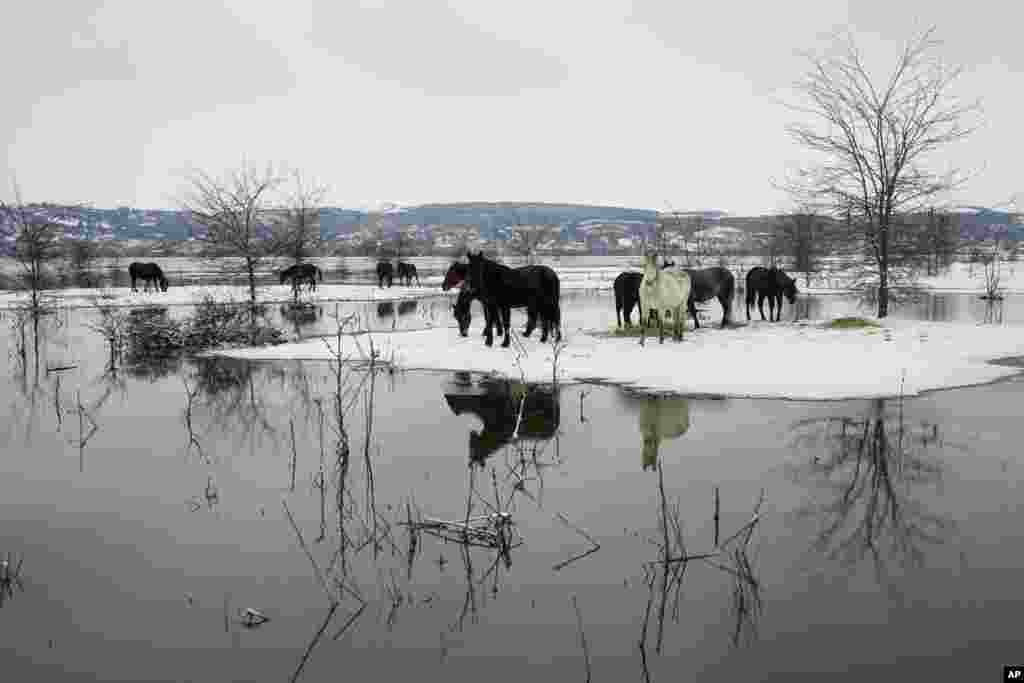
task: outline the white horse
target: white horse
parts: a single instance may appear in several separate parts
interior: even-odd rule
[[[670,314],[673,322],[673,338],[682,342],[685,326],[686,309],[691,287],[690,276],[685,272],[674,272],[657,269],[657,254],[644,255],[643,276],[639,290],[640,304],[645,316],[649,319],[651,313],[657,311],[659,326],[659,342],[664,343],[664,320],[666,312]],[[645,338],[646,321],[641,319],[641,335],[640,344],[644,346]]]
[[[678,438],[688,431],[690,423],[688,399],[681,397],[647,397],[640,408],[639,423],[642,439],[642,469],[655,469],[657,463],[660,441]]]

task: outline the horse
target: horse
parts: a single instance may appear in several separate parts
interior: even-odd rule
[[[620,314],[624,315],[626,328],[633,326],[630,317],[634,306],[638,307],[638,313],[642,322],[643,316],[639,300],[639,288],[644,274],[634,271],[624,271],[617,276],[613,285],[618,328],[622,328],[622,318]],[[666,261],[662,267],[664,269],[674,266],[674,262]]]
[[[310,263],[302,263],[293,265],[279,272],[280,284],[283,284],[287,281],[291,281],[292,287],[297,291],[302,283],[307,283],[310,289],[315,291],[317,279],[322,283],[322,270],[315,265]]]
[[[468,276],[468,264],[456,261],[451,264],[446,274],[442,284],[442,290],[447,291],[465,281]]]
[[[664,343],[664,313],[669,311],[673,321],[673,337],[678,341],[682,341],[686,324],[684,310],[687,305],[691,289],[690,275],[685,272],[675,272],[659,269],[656,262],[657,258],[656,253],[644,256],[643,278],[639,289],[641,309],[649,317],[652,312],[657,312],[659,328],[659,342]],[[642,317],[640,345],[644,345],[646,322]]]
[[[415,278],[418,286],[420,285],[418,274],[415,264],[398,261],[397,268],[397,276],[400,282],[404,280],[407,286],[411,286],[413,278]]]
[[[377,303],[377,313],[378,317],[386,317],[393,316],[395,313],[394,301],[385,301]]]
[[[764,299],[768,297],[769,305],[769,321],[779,321],[781,318],[783,294],[787,298],[790,304],[794,305],[798,293],[795,280],[776,267],[766,268],[759,266],[755,266],[746,274],[746,306],[747,320],[750,321],[750,308],[753,303],[756,295],[758,309],[761,315],[762,320],[765,320],[763,305]],[[775,312],[776,304],[778,310]]]
[[[548,441],[557,434],[560,422],[560,405],[558,393],[549,388],[526,385],[506,380],[487,379],[474,386],[459,382],[449,383],[443,396],[454,415],[471,414],[477,417],[483,425],[482,431],[471,431],[469,437],[469,454],[471,464],[483,465],[489,456],[513,441],[513,435],[521,440]]]
[[[463,286],[453,307],[453,313],[458,324],[461,337],[467,337],[471,320],[470,307],[472,300],[477,298],[469,287]],[[485,325],[483,333],[486,337],[487,327],[493,321],[497,329],[497,334],[502,335],[503,331],[501,317],[497,312],[495,307],[489,307],[481,302],[485,316]]]
[[[503,347],[510,346],[510,312],[513,307],[527,307],[528,316],[527,327],[522,334],[528,338],[536,326],[537,317],[540,316],[542,333],[540,341],[546,344],[550,330],[554,332],[556,342],[561,340],[560,282],[556,273],[548,266],[526,266],[514,269],[486,258],[481,251],[476,254],[468,253],[468,282],[474,294],[487,306],[494,306],[500,312],[504,333]],[[485,342],[488,347],[493,345],[491,323],[485,327]]]
[[[376,271],[379,284],[379,288],[383,288],[385,279],[387,279],[389,289],[392,286],[394,277],[394,265],[389,261],[377,262]]]
[[[131,291],[137,292],[136,280],[141,278],[144,283],[144,289],[148,292],[151,281],[159,287],[161,291],[166,292],[168,288],[168,282],[161,268],[155,263],[151,263],[132,262],[129,267],[128,270],[131,281]]]
[[[720,266],[701,269],[683,269],[690,277],[691,289],[687,304],[688,310],[692,317],[696,328],[700,327],[695,303],[702,303],[716,297],[723,310],[723,315],[721,327],[725,328],[729,321],[735,288],[735,277],[728,269]]]
[[[407,315],[415,312],[417,308],[417,300],[403,300],[398,303],[397,312],[399,316]]]

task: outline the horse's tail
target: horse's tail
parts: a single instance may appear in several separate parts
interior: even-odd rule
[[[555,337],[556,341],[561,341],[561,321],[560,298],[560,282],[556,273],[553,280],[553,301],[551,304],[551,322],[555,329]]]
[[[754,304],[755,296],[755,289],[751,275],[753,274],[748,272],[746,279],[746,291],[745,295],[746,313],[747,320],[750,321],[750,307]]]

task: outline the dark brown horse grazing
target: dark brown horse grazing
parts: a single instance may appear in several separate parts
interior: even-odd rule
[[[296,291],[302,283],[307,283],[311,290],[315,291],[317,279],[322,283],[322,271],[316,265],[307,263],[293,265],[283,270],[279,273],[280,281],[280,285],[289,280]]]
[[[763,305],[764,299],[768,297],[769,305],[769,321],[779,321],[781,317],[783,295],[785,295],[791,305],[795,304],[795,300],[798,293],[795,280],[776,267],[768,268],[757,266],[748,271],[746,278],[746,306],[747,320],[750,320],[750,308],[753,303],[756,295],[758,309],[761,315],[762,320],[765,320]],[[775,312],[776,304],[778,310]]]
[[[416,267],[415,264],[399,261],[397,265],[397,276],[400,282],[404,281],[407,286],[411,286],[414,277],[418,287],[420,284]]]
[[[376,270],[379,283],[379,288],[383,288],[385,279],[387,280],[389,289],[392,286],[394,277],[394,265],[389,261],[383,261],[377,263]]]
[[[690,295],[688,301],[688,310],[694,320],[695,328],[700,328],[697,314],[696,303],[702,303],[716,297],[723,309],[722,328],[726,327],[731,316],[731,310],[735,289],[735,279],[732,273],[724,267],[715,266],[710,268],[698,269],[683,269],[690,275],[691,285]]]
[[[539,316],[542,333],[540,341],[546,343],[550,332],[554,332],[556,342],[561,340],[560,319],[560,284],[557,274],[549,266],[527,266],[514,269],[484,257],[482,251],[476,254],[468,253],[468,283],[473,293],[487,306],[494,306],[500,311],[504,334],[503,347],[510,346],[510,308],[526,307],[528,312],[527,327],[522,334],[528,338],[535,328]],[[490,347],[493,343],[493,336],[490,323],[486,326],[485,343]]]
[[[128,270],[131,281],[131,291],[138,292],[136,283],[138,279],[142,279],[144,283],[144,288],[147,292],[151,282],[159,286],[161,291],[166,292],[168,288],[168,282],[161,269],[156,263],[151,263],[132,262],[129,267]]]

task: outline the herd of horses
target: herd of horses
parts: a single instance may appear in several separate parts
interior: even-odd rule
[[[414,278],[418,286],[420,283],[417,270],[415,264],[398,261],[397,268],[389,261],[382,261],[377,263],[376,270],[379,288],[383,288],[386,279],[388,288],[392,286],[396,273],[400,283],[404,282],[406,286],[411,286]]]
[[[444,292],[460,285],[460,292],[453,306],[453,313],[462,336],[467,336],[471,319],[470,304],[475,299],[481,302],[485,318],[483,334],[487,346],[493,345],[493,330],[504,337],[502,347],[510,346],[510,308],[526,308],[527,322],[523,337],[529,337],[540,321],[542,344],[553,333],[556,341],[561,339],[560,285],[557,274],[548,266],[534,265],[512,268],[486,258],[482,253],[468,252],[466,262],[453,262],[449,268],[441,285]],[[672,318],[675,338],[681,341],[687,312],[692,317],[696,329],[700,327],[696,305],[716,298],[723,309],[722,327],[729,325],[735,289],[735,276],[724,267],[670,270],[675,264],[666,261],[661,267],[657,267],[657,255],[645,255],[643,272],[626,271],[617,276],[613,285],[618,328],[632,326],[630,316],[634,307],[638,308],[642,332],[655,317],[658,322],[660,340],[664,341],[664,319]],[[746,274],[746,301],[747,321],[755,298],[762,320],[766,320],[763,306],[765,299],[769,301],[769,320],[781,320],[783,296],[794,305],[797,293],[796,281],[777,267],[766,268],[757,266]]]
[[[452,262],[442,283],[442,290],[461,287],[453,311],[461,335],[467,337],[471,319],[470,305],[474,299],[481,303],[485,318],[483,334],[486,346],[492,346],[495,332],[503,338],[501,347],[509,347],[511,342],[511,308],[526,308],[527,320],[522,336],[528,339],[540,323],[542,344],[553,336],[556,342],[561,340],[560,280],[553,269],[542,264],[513,268],[485,257],[482,252],[467,252],[467,262]],[[696,305],[716,298],[723,309],[722,328],[730,324],[736,279],[726,267],[672,269],[675,264],[666,261],[659,267],[655,253],[644,258],[643,272],[627,271],[616,276],[613,286],[618,327],[632,327],[631,314],[635,306],[638,310],[642,344],[646,328],[657,320],[660,341],[664,341],[664,321],[671,318],[674,338],[682,339],[687,314],[692,317],[695,328],[701,328]],[[756,302],[762,320],[766,320],[763,303],[768,300],[770,321],[781,320],[783,296],[794,305],[797,293],[796,281],[780,269],[756,266],[746,273],[746,314],[749,322],[751,306]],[[137,281],[141,279],[147,292],[152,283],[166,293],[169,282],[157,263],[134,262],[128,267],[132,291],[137,291]],[[280,283],[290,282],[296,291],[305,283],[312,291],[323,278],[322,270],[309,262],[290,266],[279,272]],[[379,287],[392,286],[396,269],[399,280],[411,286],[413,280],[420,283],[415,264],[398,261],[397,268],[389,261],[380,261],[376,267]]]

